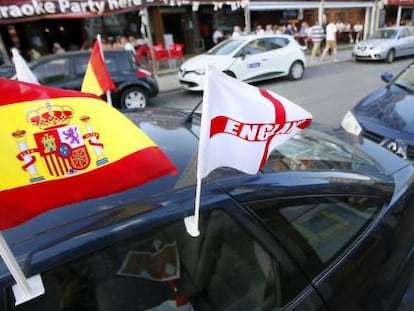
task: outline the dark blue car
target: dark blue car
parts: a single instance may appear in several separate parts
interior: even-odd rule
[[[116,87],[115,91],[111,92],[111,99],[114,106],[121,109],[134,109],[146,107],[150,99],[156,96],[159,92],[159,88],[158,83],[154,75],[137,63],[134,55],[129,51],[122,49],[106,49],[104,53],[105,62],[110,76]],[[42,85],[65,89],[77,90],[81,90],[81,88],[87,66],[90,59],[91,51],[71,51],[69,52],[47,55],[40,58],[29,64],[29,66]]]
[[[398,74],[394,77],[391,73],[382,73],[381,78],[387,84],[379,88],[364,98],[344,116],[341,124],[344,129],[351,133],[365,137],[388,149],[401,157],[414,163],[414,63],[411,63]]]
[[[395,310],[408,284],[414,265],[413,248],[414,234],[414,168],[405,161],[368,140],[340,131],[335,132],[313,125],[273,151],[263,171],[255,175],[247,175],[230,168],[221,168],[214,171],[203,181],[200,214],[200,236],[195,238],[188,235],[183,219],[194,214],[196,158],[200,120],[181,112],[150,109],[125,114],[164,150],[180,171],[176,176],[168,176],[123,192],[54,209],[3,233],[26,276],[41,275],[46,294],[15,307],[11,286],[15,283],[4,265],[0,260],[0,309],[5,311],[62,310],[247,310]]]

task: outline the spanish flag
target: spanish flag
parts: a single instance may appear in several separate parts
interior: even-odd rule
[[[168,158],[149,137],[118,110],[106,104],[96,95],[47,87],[8,79],[0,78],[0,91],[2,95],[0,101],[0,175],[0,230],[15,226],[50,209],[83,200],[90,199],[128,189],[170,173],[175,174],[177,169]]]
[[[81,89],[82,92],[91,93],[100,96],[106,92],[110,90],[115,90],[116,88],[107,69],[106,65],[104,61],[103,54],[99,37],[95,42],[91,54],[90,59],[88,63]]]

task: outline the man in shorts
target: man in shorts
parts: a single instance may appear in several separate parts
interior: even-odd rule
[[[326,54],[330,49],[332,50],[332,54],[334,58],[334,62],[338,62],[337,55],[337,45],[336,34],[337,30],[335,25],[333,22],[329,22],[329,23],[326,28],[326,46],[322,53],[320,60],[323,61]]]

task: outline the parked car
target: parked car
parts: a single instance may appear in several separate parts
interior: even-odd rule
[[[353,49],[352,56],[355,61],[362,60],[384,60],[385,62],[392,63],[396,57],[408,56],[414,54],[414,26],[395,26],[391,27],[381,28],[376,31],[366,40],[361,41],[356,44]]]
[[[360,101],[349,111],[345,115],[341,123],[342,127],[349,132],[365,137],[373,141],[395,153],[401,157],[414,163],[414,62],[405,67],[395,78],[391,73],[382,73],[381,78],[387,84],[375,90]]]
[[[5,311],[62,310],[176,310],[210,310],[395,310],[413,269],[414,168],[405,161],[370,141],[346,133],[312,125],[273,151],[264,169],[256,175],[248,175],[229,168],[221,168],[214,171],[203,181],[199,222],[200,236],[192,238],[187,232],[183,218],[194,214],[196,157],[200,119],[178,111],[147,108],[139,111],[126,113],[170,158],[179,170],[179,174],[161,178],[137,188],[96,199],[80,202],[49,211],[17,227],[2,232],[27,276],[40,274],[45,287],[44,295],[16,307],[10,287],[14,282],[0,259],[0,308]]]
[[[111,93],[112,100],[114,105],[119,108],[126,109],[140,108],[145,107],[148,103],[149,98],[156,96],[159,91],[158,84],[151,72],[138,65],[133,54],[129,51],[120,49],[118,50],[104,50],[105,62],[112,79],[116,87],[116,91]],[[54,87],[66,89],[80,90],[88,63],[90,58],[90,51],[74,51],[44,56],[37,60],[29,64],[29,66],[38,79],[41,84]]]
[[[184,89],[192,91],[202,91],[204,87],[205,69],[206,65],[211,65],[235,78],[249,83],[278,77],[287,76],[294,80],[302,79],[306,65],[306,58],[301,46],[292,36],[286,35],[248,35],[235,39],[229,39],[220,43],[205,53],[196,56],[186,61],[179,67],[178,78],[180,83]]]

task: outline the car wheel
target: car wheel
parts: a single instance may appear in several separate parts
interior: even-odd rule
[[[147,105],[148,99],[148,95],[142,88],[134,86],[132,87],[128,87],[122,94],[120,100],[120,104],[121,108],[126,109],[130,109],[145,108]]]
[[[385,60],[388,63],[392,63],[394,61],[395,57],[395,51],[396,50],[392,49],[387,53]]]
[[[359,61],[358,57],[354,54],[353,53],[352,58],[354,62],[358,62]]]
[[[288,75],[291,80],[298,80],[302,79],[304,72],[304,66],[302,62],[300,61],[295,61],[291,66],[289,71],[289,75]]]

